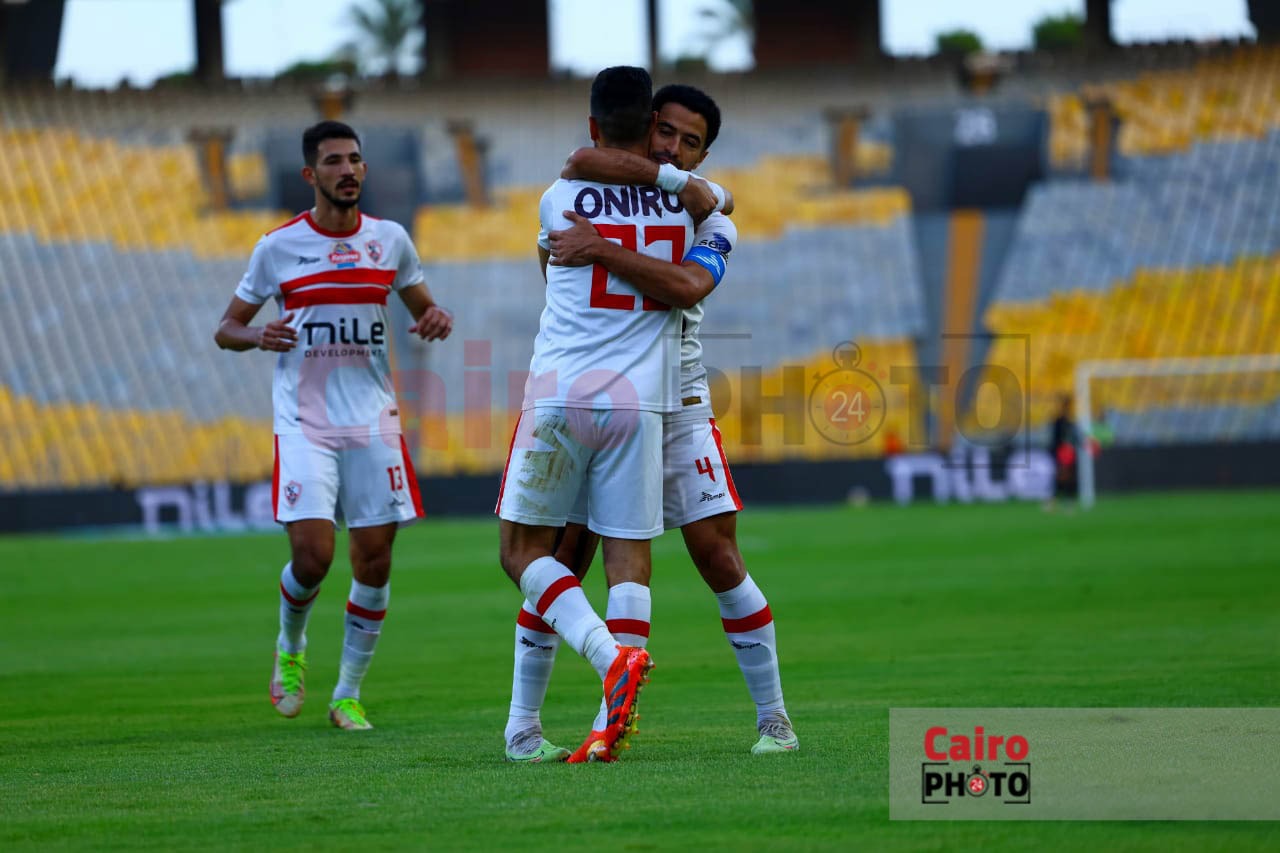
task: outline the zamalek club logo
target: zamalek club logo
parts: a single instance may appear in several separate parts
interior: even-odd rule
[[[988,734],[982,726],[976,726],[972,734],[951,734],[944,726],[933,726],[925,732],[923,745],[926,761],[921,763],[921,803],[928,805],[946,805],[958,800],[985,798],[989,793],[994,801],[1010,805],[1030,805],[1031,771],[1028,739],[1021,735]]]

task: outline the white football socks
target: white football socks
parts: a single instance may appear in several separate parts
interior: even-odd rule
[[[361,683],[370,665],[385,617],[389,598],[389,583],[382,587],[366,586],[353,579],[344,621],[344,641],[340,665],[339,680],[332,697],[334,701],[345,698],[359,699]]]
[[[651,595],[649,587],[633,582],[622,582],[609,589],[606,617],[606,625],[619,644],[644,648],[649,638],[651,610]],[[607,721],[607,707],[602,697],[601,705],[592,727],[594,731],[602,731]]]
[[[775,627],[767,601],[749,574],[742,583],[733,589],[717,594],[724,631],[733,649],[750,694],[756,705],[758,723],[768,717],[786,714],[783,697],[776,647]]]
[[[509,716],[504,735],[509,745],[516,735],[531,729],[541,731],[540,710],[544,703],[560,638],[558,634],[538,616],[532,605],[525,601],[516,619],[513,682]]]
[[[319,591],[319,585],[312,587],[302,586],[293,575],[292,562],[288,562],[282,571],[280,583],[280,630],[276,646],[281,653],[296,654],[306,651],[306,638],[305,631],[310,611]]]
[[[593,610],[576,577],[564,566],[548,555],[535,560],[527,566],[520,578],[520,588],[526,600],[532,603],[542,619],[561,636],[571,648],[589,661],[603,680],[617,654],[616,643],[605,624]]]

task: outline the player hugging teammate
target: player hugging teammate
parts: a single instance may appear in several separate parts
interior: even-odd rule
[[[563,174],[542,199],[540,251],[548,287],[522,416],[500,490],[503,565],[527,597],[517,619],[512,700],[505,734],[507,759],[524,762],[615,760],[630,733],[639,690],[651,665],[642,654],[650,629],[650,540],[666,527],[680,527],[692,559],[719,602],[723,626],[757,707],[757,754],[793,751],[799,746],[783,704],[772,617],[765,598],[746,571],[736,541],[736,513],[741,507],[714,422],[698,336],[704,298],[722,280],[737,234],[732,222],[720,212],[725,193],[684,172],[699,165],[719,130],[720,112],[708,95],[688,86],[670,86],[648,99],[649,77],[641,68],[602,70],[592,87],[591,130],[596,147],[575,152]],[[590,661],[605,680],[605,695],[590,734],[573,753],[543,739],[540,714],[560,636]],[[609,595],[605,621],[591,609],[578,584],[590,563],[601,536]],[[623,691],[611,683],[626,659],[638,674]]]

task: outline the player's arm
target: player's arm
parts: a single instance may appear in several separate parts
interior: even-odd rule
[[[395,225],[393,243],[397,254],[396,275],[392,286],[415,321],[408,331],[427,341],[444,340],[452,331],[453,313],[437,304],[424,280],[422,265],[411,237],[402,227]]]
[[[213,337],[220,348],[241,351],[257,348],[278,352],[287,352],[297,345],[297,332],[289,323],[294,316],[291,311],[259,328],[250,324],[264,303],[273,296],[279,296],[279,275],[273,270],[270,237],[265,235],[255,246],[246,272],[236,289],[233,298],[221,319]]]
[[[551,257],[551,252],[549,249],[539,245],[538,250],[541,269],[543,278],[545,283],[547,279],[547,267]]]
[[[562,178],[573,180],[585,180],[615,184],[655,185],[664,190],[676,193],[695,222],[701,222],[712,213],[718,211],[730,215],[733,211],[733,198],[729,191],[669,164],[660,165],[644,157],[617,149],[585,147],[572,152],[561,173]]]
[[[452,332],[453,320],[452,313],[435,302],[425,282],[401,288],[397,293],[416,322],[408,330],[425,340],[444,340]]]
[[[574,223],[571,228],[550,232],[551,264],[561,266],[577,266],[599,264],[618,277],[633,285],[645,295],[677,308],[688,308],[700,302],[718,283],[726,268],[723,259],[703,258],[695,247],[681,264],[676,264],[641,254],[601,237],[588,220],[572,211],[566,211],[564,215]]]
[[[608,148],[582,147],[571,153],[559,177],[570,180],[585,180],[616,184],[657,185],[661,172],[659,164],[645,157],[618,149]]]
[[[288,324],[294,313],[289,311],[283,316],[262,326],[249,325],[262,306],[246,301],[234,295],[215,332],[214,339],[220,348],[236,351],[243,351],[256,348],[271,351],[286,352],[294,348],[297,342],[297,331]]]

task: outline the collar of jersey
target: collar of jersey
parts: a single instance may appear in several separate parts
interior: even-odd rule
[[[320,227],[313,218],[309,210],[304,213],[305,222],[316,232],[324,236],[334,238],[344,238],[353,236],[359,232],[363,224],[363,214],[358,214],[359,219],[356,227],[350,231],[338,232],[326,230]]]

